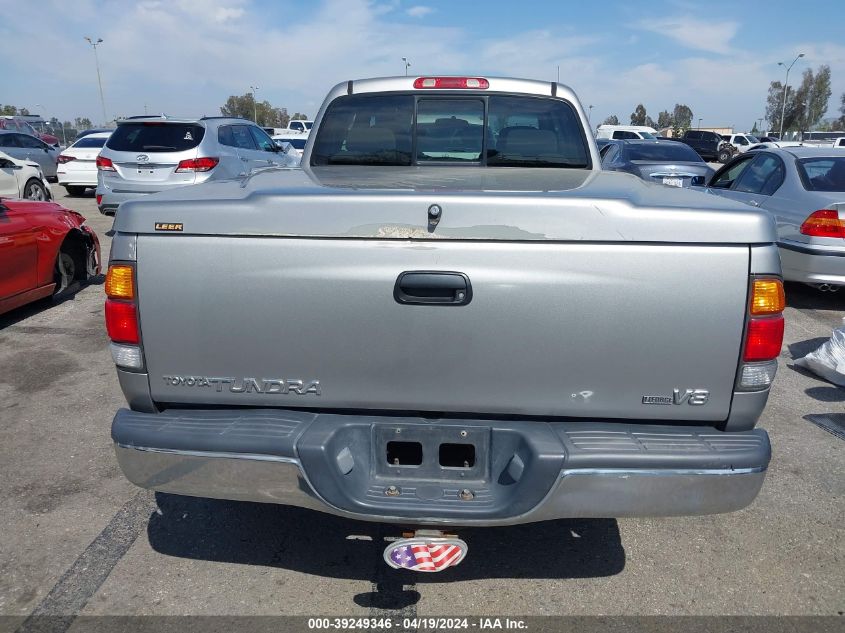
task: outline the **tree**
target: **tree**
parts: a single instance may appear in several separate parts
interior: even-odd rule
[[[277,110],[278,118],[278,127],[285,128],[289,127],[289,123],[291,119],[286,108],[282,107]]]
[[[85,130],[93,128],[92,122],[86,117],[81,118],[77,117],[74,121],[74,126],[78,130]]]
[[[804,71],[801,82],[797,88],[786,88],[786,101],[784,107],[784,85],[779,81],[772,81],[768,90],[766,110],[766,118],[770,122],[772,130],[781,130],[781,125],[784,132],[791,130],[808,130],[820,122],[826,110],[831,93],[830,84],[830,67],[822,64],[814,74],[811,68]]]
[[[297,112],[291,118],[291,120],[308,120],[308,119],[307,115]]]
[[[646,109],[643,104],[638,104],[633,112],[630,117],[631,125],[643,126],[646,125]]]
[[[674,123],[672,116],[668,111],[665,110],[660,112],[658,116],[657,127],[659,129],[667,128],[668,127],[672,127]]]
[[[821,120],[827,109],[829,100],[831,95],[830,79],[830,67],[827,65],[821,65],[817,71],[810,91],[807,99],[806,122],[805,129],[809,130],[816,126]]]
[[[617,116],[615,115],[611,115],[604,120],[602,124],[605,125],[619,125],[619,121]]]
[[[836,125],[837,129],[841,130],[845,130],[845,92],[841,96],[841,104],[839,110],[842,116],[837,120]]]
[[[693,118],[693,112],[686,104],[676,104],[673,110],[672,119],[674,127],[681,130],[686,130],[691,127]]]
[[[766,110],[766,119],[770,122],[772,131],[777,131],[781,129],[784,87],[780,81],[771,81],[768,91]]]
[[[18,111],[17,107],[10,105],[4,105],[0,104],[0,115],[8,116],[12,116],[18,114]]]
[[[220,109],[222,115],[243,118],[249,120],[255,119],[260,126],[273,127],[287,127],[290,118],[285,108],[276,108],[267,101],[256,102],[251,92],[241,96],[231,95]]]

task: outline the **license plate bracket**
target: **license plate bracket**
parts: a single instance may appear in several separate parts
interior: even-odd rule
[[[375,425],[372,432],[373,452],[373,475],[378,476],[443,480],[488,480],[491,430],[487,427],[427,424],[398,424],[394,425]]]

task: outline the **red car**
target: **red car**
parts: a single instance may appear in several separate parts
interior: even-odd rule
[[[0,129],[19,132],[33,136],[52,146],[58,146],[60,140],[55,136],[50,134],[38,132],[30,123],[18,117],[5,115],[0,117]]]
[[[85,218],[78,213],[56,203],[5,199],[0,199],[0,314],[25,304],[51,295],[61,297],[74,291],[80,283],[100,273],[100,246],[96,233],[85,224]]]

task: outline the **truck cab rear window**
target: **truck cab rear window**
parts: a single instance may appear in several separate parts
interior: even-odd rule
[[[590,166],[588,149],[578,117],[570,104],[559,99],[508,96],[440,95],[357,95],[337,98],[328,108],[317,133],[311,158],[311,165],[382,165],[405,166],[416,164],[473,164],[495,166],[559,167],[582,168]]]
[[[204,128],[200,125],[171,123],[147,122],[145,123],[128,123],[119,125],[109,138],[106,144],[108,148],[117,151],[144,152],[177,152],[192,149],[198,146],[204,136]]]

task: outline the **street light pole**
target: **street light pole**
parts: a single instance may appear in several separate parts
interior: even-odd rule
[[[589,105],[588,108],[588,126],[591,130],[591,125],[590,121],[591,117],[591,112],[594,106],[593,105]]]
[[[701,124],[702,118],[699,118],[698,121],[698,128],[700,131],[701,127]]]
[[[408,76],[408,69],[411,65],[407,57],[402,57],[402,62],[403,60],[404,66],[405,76]]]
[[[789,72],[798,59],[804,57],[804,53],[800,53],[787,68],[783,94],[782,109],[782,113],[780,123],[780,127],[779,140],[783,140],[783,127],[785,114],[786,96],[787,98]],[[778,66],[785,66],[784,62],[778,62]]]
[[[257,107],[256,92],[259,88],[260,87],[250,86],[253,95],[254,113],[254,121],[257,125]]]
[[[93,47],[95,56],[95,61],[97,73],[99,91],[103,115],[103,124],[107,124],[107,116],[103,93],[97,50],[97,46],[103,42],[102,38],[98,38],[95,43],[92,38],[86,36],[84,39]]]

